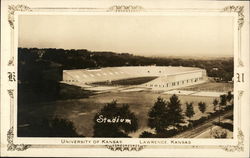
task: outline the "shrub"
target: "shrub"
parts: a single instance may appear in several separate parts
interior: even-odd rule
[[[154,138],[155,136],[156,135],[147,131],[145,131],[141,133],[139,137],[142,138]]]
[[[43,119],[39,121],[39,120],[35,123],[31,124],[29,127],[25,128],[18,128],[18,136],[23,137],[84,137],[78,134],[77,135],[76,129],[74,126],[73,122],[70,121],[65,119],[55,118],[53,119]]]
[[[227,131],[225,130],[211,130],[210,133],[211,137],[218,139],[227,138]]]

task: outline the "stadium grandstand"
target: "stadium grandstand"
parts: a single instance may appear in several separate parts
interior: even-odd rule
[[[150,88],[153,90],[160,90],[158,89],[167,90],[174,89],[201,83],[206,82],[207,78],[206,70],[198,68],[192,67],[183,67],[161,66],[125,66],[123,67],[109,67],[98,69],[85,69],[67,70],[63,70],[63,82],[65,83],[82,87],[96,86],[100,85],[105,86],[128,85],[137,85],[141,87]]]

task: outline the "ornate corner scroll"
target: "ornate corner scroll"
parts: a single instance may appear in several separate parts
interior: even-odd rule
[[[221,146],[220,147],[224,150],[228,152],[243,152],[244,150],[244,136],[243,132],[239,129],[238,128],[238,132],[237,136],[238,140],[238,144],[234,146],[233,145]]]
[[[242,60],[240,59],[238,59],[238,65],[239,67],[243,67],[244,65]]]
[[[243,90],[239,90],[238,93],[238,100],[240,100],[243,95],[244,91]]]
[[[238,29],[239,33],[238,37],[239,35],[238,39],[239,37],[238,42],[239,46],[238,51],[239,54],[238,57],[239,55],[238,60],[238,67],[242,67],[244,66],[243,62],[241,58],[241,31],[240,33],[242,26],[243,28],[244,20],[244,13],[243,15],[244,10],[244,6],[236,6],[230,5],[232,6],[228,6],[223,9],[223,12],[234,12],[238,14]]]
[[[12,57],[8,62],[8,66],[14,66],[14,57]]]
[[[15,11],[31,11],[31,8],[27,7],[29,6],[23,5],[9,5],[8,10],[8,21],[12,29],[14,29],[14,20],[15,22],[14,15]]]
[[[106,145],[107,148],[113,151],[140,151],[146,147],[143,145],[130,145],[126,144],[128,145],[124,144],[116,144],[112,145]]]
[[[10,151],[22,151],[27,150],[30,146],[31,148],[31,145],[19,144],[14,144],[13,141],[14,135],[13,131],[13,127],[11,127],[8,132],[7,135],[7,142],[8,142],[7,146],[7,150]]]
[[[224,8],[223,11],[228,12],[234,12],[238,13],[238,29],[239,31],[242,27],[244,23],[244,13],[243,15],[244,10],[244,6],[228,6]]]
[[[123,5],[119,5],[121,6],[116,5],[115,6],[111,6],[107,11],[112,12],[139,12],[144,10],[145,9],[141,6],[135,5],[137,6],[127,5],[129,6]]]
[[[14,93],[13,95],[14,90],[13,89],[9,89],[7,90],[10,97],[12,100],[14,97]]]

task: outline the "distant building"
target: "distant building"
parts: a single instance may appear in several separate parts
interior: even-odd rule
[[[154,90],[165,90],[178,88],[192,85],[202,83],[207,81],[207,77],[206,70],[198,68],[192,67],[184,67],[162,66],[125,66],[123,67],[110,67],[98,69],[90,70],[85,69],[69,70],[63,70],[63,82],[74,85],[80,86],[84,86],[91,83],[106,81],[110,81],[140,77],[158,77],[148,82],[141,84],[138,86],[146,87],[150,88]]]

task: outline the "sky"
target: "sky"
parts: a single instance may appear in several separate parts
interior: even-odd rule
[[[216,57],[226,57],[233,56],[233,18],[224,16],[149,16],[130,16],[126,15],[120,16],[115,15],[111,16],[103,15],[19,15],[18,36],[18,47],[35,48],[52,48],[75,49],[87,49],[93,51],[111,51],[119,53],[130,53],[135,55],[167,57],[168,56],[193,56]]]

